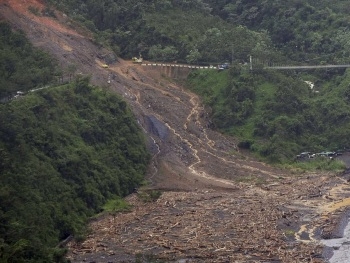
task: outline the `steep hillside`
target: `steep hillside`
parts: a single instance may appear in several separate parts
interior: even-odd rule
[[[188,77],[188,87],[202,97],[205,104],[212,109],[213,126],[229,134],[236,136],[240,139],[239,146],[250,150],[262,158],[274,163],[295,163],[295,158],[298,153],[305,151],[316,152],[345,150],[350,144],[348,136],[344,136],[349,130],[348,112],[350,111],[348,100],[348,95],[349,72],[345,70],[320,70],[318,75],[313,71],[298,71],[258,70],[250,72],[239,66],[233,66],[228,70],[218,73],[211,70],[205,70],[194,72]]]
[[[81,78],[69,84],[37,90],[0,105],[0,219],[1,225],[0,232],[1,262],[50,262],[62,260],[63,249],[57,248],[57,244],[67,238],[82,236],[86,234],[85,228],[88,219],[100,211],[107,201],[118,199],[131,193],[143,181],[149,158],[141,131],[124,101],[113,93],[88,85],[88,78]]]
[[[23,30],[34,45],[50,52],[69,73],[80,73],[90,75],[93,84],[103,86],[122,95],[131,107],[148,139],[148,147],[153,156],[148,175],[149,187],[164,192],[156,202],[142,202],[143,190],[126,198],[133,206],[131,212],[106,216],[91,222],[92,233],[84,243],[69,243],[69,259],[73,262],[134,262],[136,255],[152,254],[167,261],[188,259],[192,262],[276,261],[281,262],[321,262],[322,249],[316,240],[318,232],[331,233],[335,222],[338,209],[344,207],[346,203],[333,207],[334,203],[343,199],[347,183],[343,178],[321,174],[304,174],[299,171],[290,174],[259,162],[237,150],[235,138],[224,136],[210,129],[208,116],[198,96],[183,89],[181,85],[162,76],[159,71],[114,58],[111,52],[98,46],[80,30],[79,34],[71,28],[72,23],[65,15],[55,11],[55,18],[38,16],[28,10],[45,8],[40,1],[33,0],[22,2],[7,0],[0,3],[0,17],[10,23],[14,28]],[[102,67],[108,62],[109,68]],[[336,183],[338,188],[331,191]]]

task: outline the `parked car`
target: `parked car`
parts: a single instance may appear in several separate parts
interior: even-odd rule
[[[326,151],[324,152],[316,153],[316,156],[325,157],[331,159],[332,159],[336,156],[336,152]]]
[[[220,70],[229,69],[229,63],[223,63],[225,64],[218,65],[218,69]]]
[[[311,152],[303,152],[297,155],[297,159],[301,159],[310,158]]]
[[[316,154],[319,156],[323,156],[327,157],[330,156],[334,156],[335,154],[335,152],[326,151],[328,152],[323,152]]]
[[[341,155],[343,155],[344,151],[345,150],[338,150],[334,153],[338,156]]]

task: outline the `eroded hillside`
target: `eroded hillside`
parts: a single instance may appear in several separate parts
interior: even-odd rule
[[[132,211],[100,218],[91,223],[92,233],[84,243],[70,243],[68,256],[72,262],[134,262],[136,254],[152,254],[167,261],[186,259],[190,262],[321,262],[322,249],[317,241],[321,234],[332,233],[339,214],[347,205],[345,193],[348,186],[346,179],[327,174],[292,174],[273,168],[238,151],[234,138],[227,137],[209,128],[209,116],[197,96],[187,91],[180,85],[162,76],[158,70],[134,64],[129,61],[114,58],[111,52],[94,44],[89,35],[82,30],[76,31],[72,28],[73,24],[67,16],[56,11],[56,18],[36,15],[29,11],[31,6],[43,11],[44,5],[38,0],[19,1],[7,0],[0,3],[0,17],[10,23],[14,29],[23,30],[34,45],[50,52],[68,73],[90,75],[92,83],[114,90],[128,102],[148,139],[149,148],[153,155],[147,177],[151,188],[163,191],[161,197],[155,202],[143,202],[138,193],[126,198],[133,206]],[[108,69],[102,66],[109,62]]]

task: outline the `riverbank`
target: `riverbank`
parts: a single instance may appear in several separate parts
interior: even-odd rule
[[[322,239],[321,242],[324,246],[323,256],[326,262],[333,263],[348,263],[350,259],[350,208],[347,208],[340,216],[338,222],[334,227],[334,230],[330,238]]]

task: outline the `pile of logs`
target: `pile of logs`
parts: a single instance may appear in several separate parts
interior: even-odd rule
[[[96,253],[113,255],[115,262],[134,262],[132,261],[118,261],[117,258],[125,258],[127,254],[131,258],[137,254],[150,254],[169,262],[182,259],[192,262],[281,262],[285,263],[294,262],[323,262],[320,258],[322,247],[316,242],[298,242],[293,238],[299,227],[298,223],[303,215],[300,209],[292,208],[292,200],[299,200],[307,197],[311,190],[304,187],[299,189],[286,182],[260,188],[254,187],[247,187],[239,191],[227,192],[219,192],[211,190],[190,192],[166,192],[155,202],[145,203],[135,194],[128,197],[128,201],[133,207],[132,211],[104,218],[92,223],[93,233],[83,244],[71,244],[73,252],[72,261],[81,259],[89,253]]]

